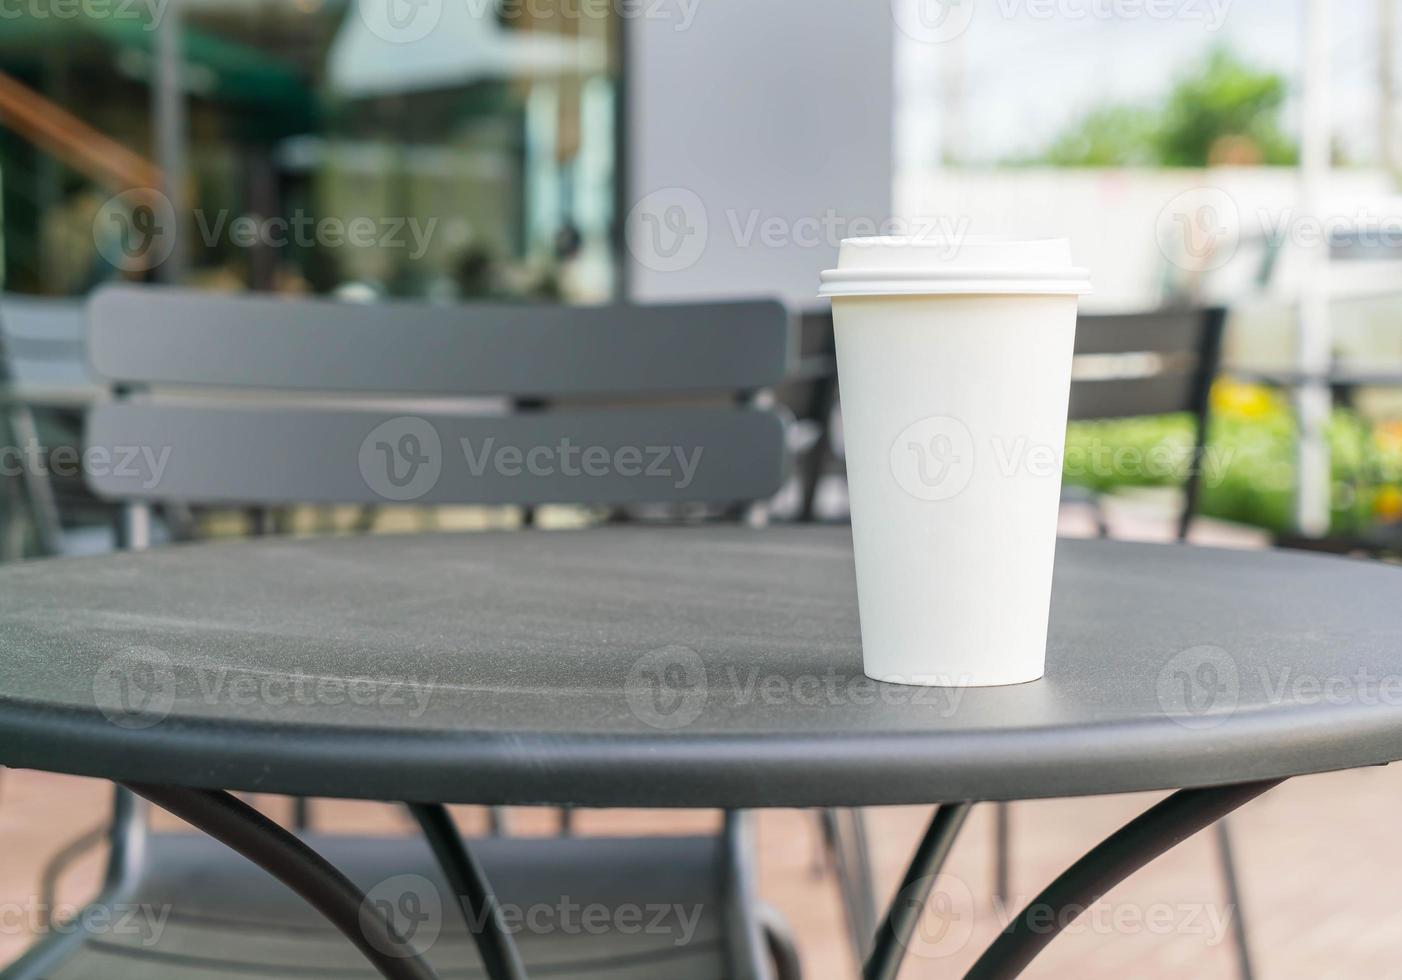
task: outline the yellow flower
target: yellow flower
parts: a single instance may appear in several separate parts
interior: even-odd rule
[[[1378,517],[1387,522],[1402,520],[1402,488],[1395,485],[1379,487],[1375,496],[1375,511]]]
[[[1223,379],[1214,383],[1211,394],[1211,411],[1220,417],[1233,417],[1245,419],[1259,419],[1281,411],[1277,395],[1267,386]]]

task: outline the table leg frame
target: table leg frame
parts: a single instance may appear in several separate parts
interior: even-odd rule
[[[1115,886],[1162,854],[1280,783],[1282,779],[1228,786],[1178,791],[1139,816],[1083,856],[1039,894],[996,939],[965,976],[965,980],[1014,980],[1071,922]]]
[[[922,914],[938,874],[971,808],[969,803],[943,804],[937,809],[881,925],[878,930],[873,950],[866,963],[863,974],[864,980],[895,980],[908,944]]]
[[[437,974],[416,949],[401,935],[383,911],[373,906],[353,883],[302,841],[227,792],[127,783],[127,789],[184,820],[263,868],[307,901],[344,935],[386,980],[437,980]]]
[[[485,872],[462,838],[446,807],[441,804],[408,803],[408,808],[419,824],[438,863],[449,883],[457,905],[475,942],[490,980],[526,980],[526,971],[515,942],[504,922],[500,905]]]

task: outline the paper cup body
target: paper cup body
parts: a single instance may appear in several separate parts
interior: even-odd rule
[[[939,266],[935,278],[923,281],[881,255],[871,277],[825,275],[824,293],[832,295],[865,672],[878,681],[933,686],[992,686],[1032,681],[1043,675],[1078,294],[1087,290],[1083,271],[1072,269],[1064,243],[1050,250],[1066,257],[1062,264],[1049,262],[1046,248],[1020,251],[1009,242],[1016,263],[985,250],[970,265]],[[885,291],[860,292],[876,280],[887,285]]]

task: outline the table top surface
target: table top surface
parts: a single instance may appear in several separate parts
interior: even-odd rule
[[[35,562],[0,568],[0,764],[111,778],[322,796],[518,804],[701,806],[863,805],[1094,794],[1237,782],[1387,762],[1402,756],[1402,568],[1309,555],[1070,540],[1058,546],[1047,676],[1015,687],[949,690],[877,684],[862,675],[850,531],[846,528],[617,527],[575,531],[253,541],[175,546],[139,554]]]

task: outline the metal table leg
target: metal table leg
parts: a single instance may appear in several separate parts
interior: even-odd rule
[[[972,968],[964,980],[1013,980],[1075,918],[1120,882],[1168,850],[1283,781],[1275,780],[1234,786],[1179,791],[1141,815],[1086,854],[1046,888],[1000,935]]]
[[[944,862],[971,807],[969,803],[942,805],[937,809],[878,932],[874,949],[866,964],[863,974],[864,980],[894,980],[911,937],[921,916],[937,875]]]
[[[452,889],[457,904],[476,943],[490,980],[526,980],[526,972],[514,940],[505,925],[499,904],[485,873],[462,838],[446,807],[440,804],[406,804],[420,825]]]
[[[132,792],[169,811],[259,865],[306,900],[358,949],[386,980],[437,980],[436,973],[379,908],[374,907],[360,890],[328,862],[287,831],[225,792],[125,783]]]

